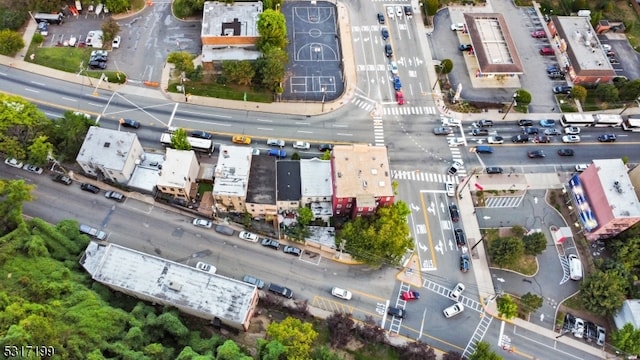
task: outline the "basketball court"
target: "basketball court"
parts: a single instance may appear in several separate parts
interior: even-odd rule
[[[285,2],[281,9],[286,18],[289,41],[288,50],[290,61],[287,67],[287,74],[284,84],[283,99],[288,100],[319,101],[330,101],[340,96],[344,89],[341,65],[342,61],[342,55],[338,33],[336,7],[332,3],[320,1],[315,4],[307,1],[303,2]]]

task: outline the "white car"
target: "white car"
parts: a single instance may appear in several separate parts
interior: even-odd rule
[[[391,61],[389,65],[390,72],[394,75],[397,75],[398,73],[398,67],[396,62],[395,61]]]
[[[308,150],[310,149],[310,144],[307,142],[300,141],[296,141],[293,145],[294,150],[295,149]]]
[[[8,158],[3,162],[8,165],[17,168],[21,168],[23,167],[23,163],[14,158]]]
[[[580,141],[581,140],[579,135],[566,135],[562,137],[562,141],[565,143],[579,143]]]
[[[492,144],[503,144],[504,142],[504,138],[501,136],[491,136],[487,138],[487,143]]]
[[[454,137],[452,138],[448,138],[447,140],[448,144],[450,147],[457,146],[465,146],[466,144],[465,139],[461,137]]]
[[[196,219],[193,220],[192,224],[198,227],[209,228],[213,227],[212,226],[212,222],[210,221],[209,220],[196,218]]]
[[[284,147],[285,145],[285,141],[280,139],[268,139],[267,141],[267,145],[272,146]]]
[[[565,134],[574,135],[580,134],[581,130],[579,127],[574,126],[570,126],[565,128],[564,129]]]
[[[585,171],[588,167],[590,165],[586,164],[577,164],[576,166],[575,164],[575,169],[577,172],[581,172]]]
[[[395,17],[394,7],[392,6],[388,6],[387,9],[387,16],[392,19],[393,18]]]
[[[576,318],[574,327],[573,334],[576,338],[583,338],[584,336],[584,320],[580,318]]]
[[[613,48],[608,44],[602,44],[602,46],[603,50],[608,51],[609,51]]]
[[[119,36],[115,36],[112,42],[112,48],[120,48],[121,36],[117,35]]]
[[[24,170],[38,174],[42,174],[43,170],[42,168],[35,166],[36,165],[25,164],[23,167]]]
[[[260,239],[259,238],[257,235],[250,232],[244,231],[243,231],[239,233],[239,238],[245,240],[252,242],[256,242]]]
[[[402,7],[400,6],[396,6],[395,8],[396,12],[396,16],[400,18],[401,17],[404,15],[404,12]]]
[[[450,117],[445,116],[441,116],[441,125],[444,126],[449,126],[453,127],[461,125],[461,121],[457,119]]]
[[[443,310],[443,313],[446,318],[450,318],[463,312],[464,311],[464,307],[462,303],[458,302],[457,303]]]
[[[455,186],[453,182],[446,182],[445,184],[445,188],[447,196],[452,197],[455,195]]]
[[[449,295],[449,298],[457,302],[461,296],[462,292],[466,289],[465,288],[464,284],[460,283],[458,283],[451,291]]]
[[[463,31],[464,29],[465,28],[463,23],[453,23],[451,26],[451,30],[454,31]]]
[[[332,290],[332,295],[338,298],[346,300],[350,300],[352,297],[352,293],[349,291],[348,290],[336,287],[335,286]]]
[[[203,262],[199,262],[195,265],[197,269],[208,273],[215,274],[217,270],[215,266]]]

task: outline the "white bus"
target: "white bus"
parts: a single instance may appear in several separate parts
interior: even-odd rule
[[[622,126],[623,130],[634,132],[640,132],[640,115],[629,115],[627,119],[622,122]]]
[[[46,22],[50,24],[62,24],[63,22],[63,15],[60,13],[53,14],[49,13],[35,13],[33,16],[36,22],[40,23],[41,22]]]
[[[615,114],[597,114],[593,116],[596,120],[594,126],[597,127],[618,127],[622,125],[623,120],[622,116]]]
[[[191,137],[187,137],[187,141],[191,144],[192,150],[197,151],[210,153],[213,152],[213,144],[212,140],[203,139]],[[171,139],[173,135],[170,133],[162,133],[160,141],[164,146],[171,147]]]
[[[594,116],[590,114],[580,113],[568,113],[562,115],[560,123],[563,127],[574,126],[583,126],[587,127],[590,126],[594,126],[595,120]]]

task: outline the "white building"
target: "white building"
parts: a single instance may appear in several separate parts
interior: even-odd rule
[[[157,182],[157,188],[160,192],[171,195],[175,197],[190,201],[197,192],[197,184],[196,182],[200,167],[196,156],[193,151],[178,150],[167,148],[164,163]]]
[[[309,206],[313,212],[316,218],[321,218],[327,221],[333,215],[332,206],[333,185],[331,174],[331,162],[327,160],[321,160],[317,158],[311,159],[300,159],[300,166],[301,190],[301,204],[304,206]]]
[[[214,184],[212,194],[214,198],[215,206],[218,211],[242,213],[246,211],[246,198],[252,158],[252,149],[248,147],[221,145],[217,164],[215,172]]]
[[[145,156],[142,146],[137,137],[134,133],[101,128],[94,126],[90,127],[76,160],[86,174],[95,176],[100,180],[106,179],[118,183],[126,184],[130,179],[137,165],[143,161]]]
[[[625,300],[621,309],[615,314],[614,319],[615,324],[618,329],[620,329],[626,325],[624,324],[631,323],[636,329],[640,329],[640,299],[632,299],[628,300]]]
[[[93,279],[115,290],[152,303],[176,307],[181,311],[188,314],[213,321],[217,319],[224,324],[240,329],[247,330],[259,299],[257,288],[253,285],[219,275],[201,271],[193,267],[171,261],[113,244],[100,244],[91,241],[79,262]]]

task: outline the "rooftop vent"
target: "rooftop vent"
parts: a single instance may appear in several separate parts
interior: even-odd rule
[[[614,183],[614,187],[618,193],[623,193],[623,189],[622,189],[620,184],[619,181],[615,181]]]
[[[364,188],[367,188],[368,184],[368,183],[366,180],[362,182]]]
[[[109,148],[111,143],[109,142],[105,142],[104,145],[105,148]]]
[[[223,157],[225,158],[229,158],[229,155],[228,150],[223,150]]]

